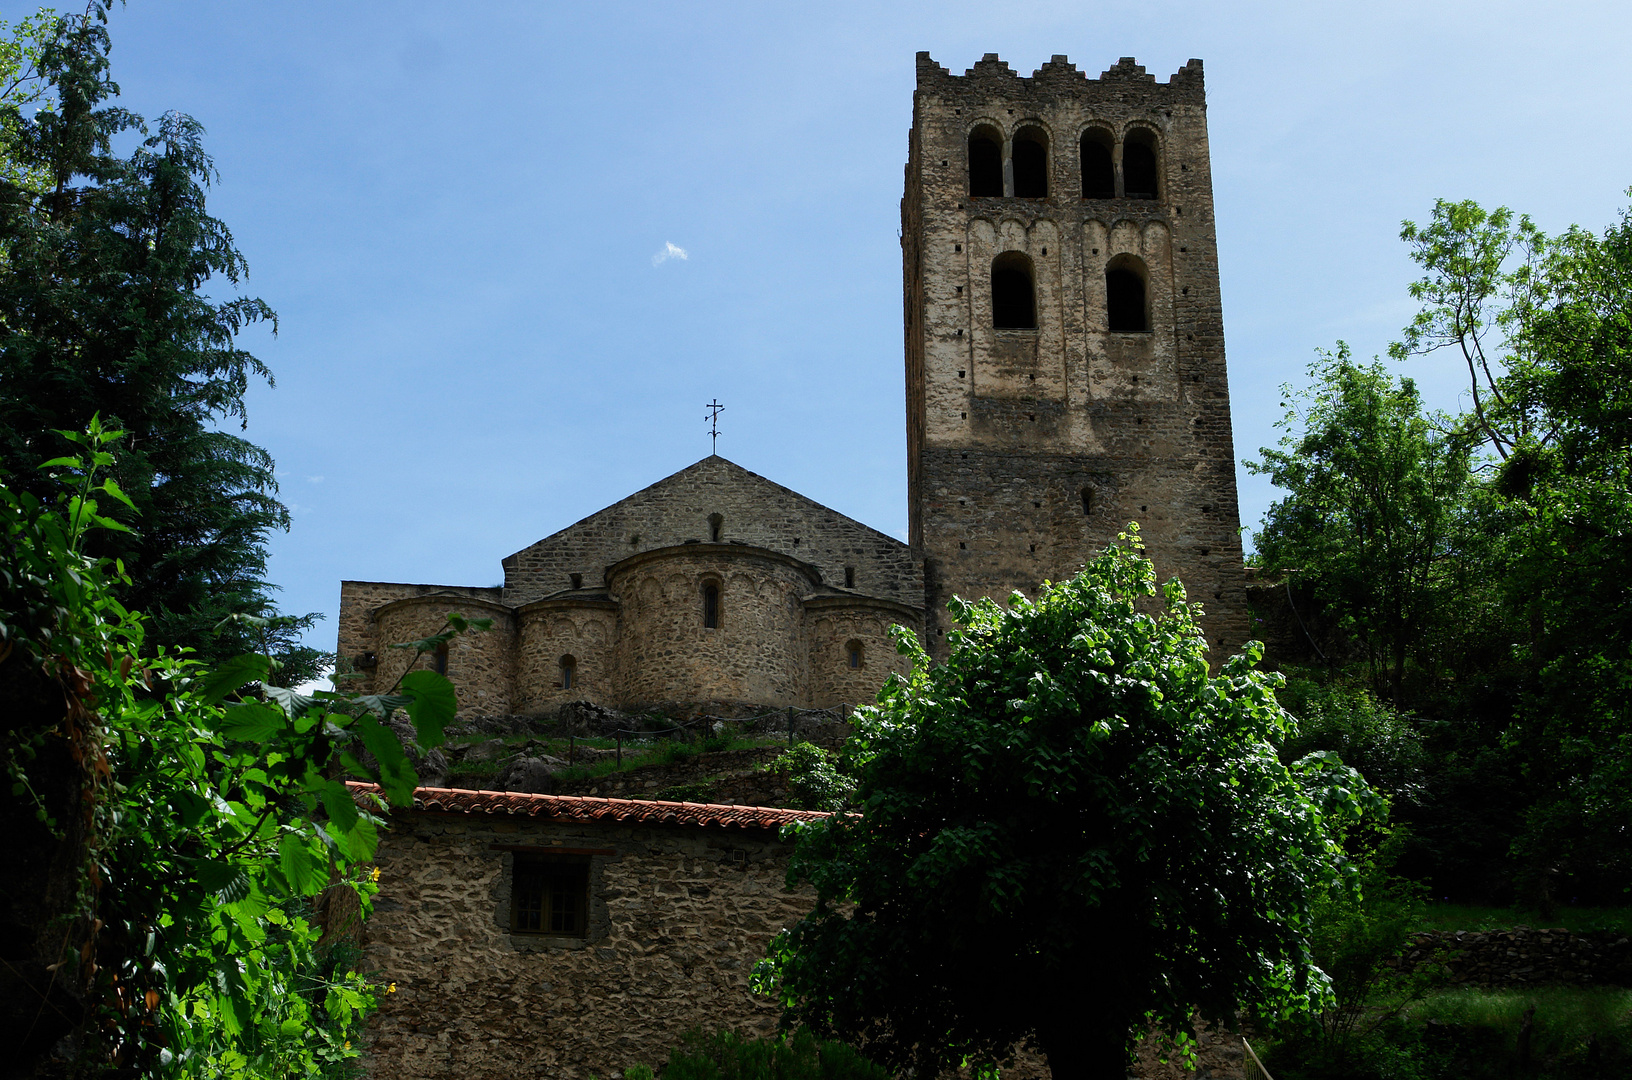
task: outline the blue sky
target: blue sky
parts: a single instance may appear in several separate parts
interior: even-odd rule
[[[1059,52],[1093,75],[1129,55],[1164,80],[1190,57],[1204,58],[1237,458],[1275,441],[1281,383],[1300,380],[1314,349],[1345,338],[1362,357],[1384,351],[1413,313],[1401,219],[1425,219],[1435,197],[1472,198],[1529,212],[1546,229],[1609,224],[1632,182],[1625,58],[1632,53],[1632,8],[1623,3],[618,3],[326,3],[135,0],[113,14],[114,70],[127,106],[151,117],[173,107],[201,120],[222,177],[210,200],[252,265],[247,288],[279,311],[280,333],[245,338],[277,375],[277,388],[253,391],[248,436],[272,451],[295,528],[274,540],[271,570],[287,610],[327,612],[310,643],[332,649],[341,578],[489,585],[501,581],[501,557],[709,453],[703,404],[723,401],[721,454],[897,537],[906,531],[899,207],[917,49],[957,72],[993,50],[1025,75]],[[1448,358],[1407,364],[1437,405],[1455,408],[1462,379]],[[1242,524],[1254,526],[1275,492],[1242,472]],[[8,19],[31,10],[6,0]]]

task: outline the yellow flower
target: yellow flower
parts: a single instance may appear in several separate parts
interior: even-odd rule
[[[344,1049],[348,1050],[351,1048],[351,1044],[348,1039],[344,1044]]]
[[[393,981],[388,985],[387,993],[393,993],[397,992],[397,984]]]
[[[376,867],[371,871],[371,881],[378,882],[380,878],[381,874],[380,868]]]

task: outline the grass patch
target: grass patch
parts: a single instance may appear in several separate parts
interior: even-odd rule
[[[1462,905],[1431,901],[1426,907],[1420,930],[1455,930],[1478,931],[1510,928],[1521,925],[1537,928],[1564,928],[1573,932],[1612,931],[1632,936],[1632,908],[1572,907],[1560,908],[1551,918],[1545,918],[1537,913],[1520,909]]]

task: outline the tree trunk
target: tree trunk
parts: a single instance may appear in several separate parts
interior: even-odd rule
[[[1052,1080],[1126,1080],[1128,1073],[1128,1028],[1108,1016],[1079,1014],[1074,1016],[1057,1016],[1039,1022],[1037,1030],[1038,1040],[1047,1059]]]
[[[63,1062],[51,1062],[52,1050],[71,1058],[77,1048],[58,1044],[81,1029],[88,1011],[79,949],[88,937],[83,918],[77,918],[87,852],[80,770],[65,739],[55,729],[64,714],[63,691],[24,649],[17,648],[0,660],[0,701],[6,703],[0,723],[0,746],[12,751],[46,731],[32,759],[24,758],[31,789],[57,824],[55,831],[37,819],[35,799],[29,794],[0,796],[0,834],[6,838],[6,887],[0,895],[0,1037],[6,1055],[0,1077],[42,1077],[62,1070]]]

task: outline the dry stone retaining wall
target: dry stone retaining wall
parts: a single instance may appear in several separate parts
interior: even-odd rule
[[[1409,970],[1426,963],[1444,963],[1454,984],[1489,988],[1554,984],[1632,987],[1632,939],[1618,932],[1575,933],[1562,929],[1534,929],[1522,926],[1507,930],[1422,932],[1413,936],[1398,963]]]

